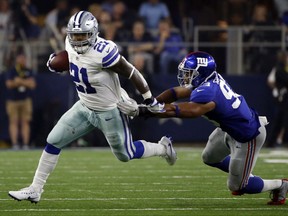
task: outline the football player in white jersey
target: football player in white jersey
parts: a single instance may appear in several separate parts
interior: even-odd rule
[[[142,95],[144,100],[143,102],[147,107],[155,112],[161,112],[163,108],[163,104],[158,103],[151,93],[147,83],[139,71],[119,54],[118,49],[115,43],[104,39],[98,36],[98,24],[96,18],[90,13],[86,11],[80,11],[73,15],[70,19],[67,26],[67,35],[65,43],[65,48],[68,53],[70,68],[69,70],[74,82],[80,99],[63,115],[47,137],[47,144],[41,157],[31,185],[18,191],[9,191],[9,196],[17,200],[26,200],[37,203],[40,200],[43,188],[49,175],[54,169],[57,163],[62,148],[66,146],[73,141],[91,131],[95,128],[99,128],[105,136],[109,144],[114,155],[121,161],[126,162],[133,159],[144,158],[155,156],[160,156],[164,157],[169,165],[173,165],[176,161],[177,157],[170,138],[163,136],[158,143],[153,143],[143,140],[133,141],[128,122],[129,117],[118,110],[117,103],[122,100],[129,100],[127,93],[121,88],[118,76],[119,74],[130,79],[136,88]],[[50,67],[50,63],[56,54],[52,54],[48,60],[47,65],[52,72],[56,72]]]
[[[288,187],[288,179],[276,179],[268,180],[251,174],[255,165],[260,151],[264,143],[266,136],[266,131],[265,126],[268,120],[263,116],[259,116],[255,110],[249,107],[244,97],[234,92],[230,86],[216,70],[216,64],[214,59],[210,54],[203,52],[192,52],[185,57],[178,67],[179,71],[177,76],[180,86],[169,89],[157,96],[158,101],[166,103],[163,112],[159,113],[152,113],[145,107],[141,107],[135,112],[135,102],[127,104],[128,103],[120,101],[118,105],[121,110],[126,114],[134,116],[138,114],[142,115],[166,117],[193,118],[204,116],[217,125],[216,129],[209,136],[206,146],[203,151],[202,158],[204,163],[228,173],[227,186],[233,195],[254,194],[271,191],[271,200],[266,204],[273,205],[281,205],[285,204]],[[189,99],[187,102],[171,103],[185,98]],[[130,113],[130,107],[132,108]]]

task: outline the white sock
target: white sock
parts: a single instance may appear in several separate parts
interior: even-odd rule
[[[280,188],[282,184],[282,180],[276,179],[274,180],[263,180],[264,184],[264,186],[261,192],[271,191],[272,190]]]
[[[284,141],[280,138],[277,138],[277,141],[275,141],[279,144],[282,144],[283,142]]]
[[[144,152],[141,158],[146,158],[154,156],[164,156],[166,154],[166,150],[164,146],[160,144],[156,143],[148,142],[144,140],[141,140],[141,141],[144,146]]]
[[[38,166],[33,179],[32,186],[40,190],[44,187],[45,184],[47,179],[50,174],[54,169],[57,163],[60,154],[57,155],[48,153],[44,150],[42,153],[42,154],[39,161]]]

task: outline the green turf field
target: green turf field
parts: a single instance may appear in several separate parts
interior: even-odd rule
[[[179,159],[175,165],[170,168],[162,158],[151,158],[143,160],[135,160],[127,163],[119,162],[112,154],[109,149],[98,149],[64,150],[55,171],[51,175],[46,185],[41,201],[36,205],[26,201],[19,202],[11,199],[6,193],[10,190],[16,190],[29,185],[33,177],[41,152],[40,150],[28,151],[0,151],[0,216],[7,216],[21,215],[38,216],[80,216],[84,215],[107,216],[135,216],[150,215],[169,216],[194,215],[225,216],[242,215],[264,216],[271,215],[282,216],[288,214],[288,204],[281,206],[267,206],[266,203],[269,199],[269,193],[236,197],[231,195],[226,187],[226,174],[214,168],[211,168],[201,163],[201,148],[181,148],[176,146]],[[272,151],[264,148],[253,173],[266,178],[279,178],[288,177],[288,150]]]

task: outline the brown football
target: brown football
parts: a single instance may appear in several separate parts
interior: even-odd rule
[[[69,71],[69,63],[68,54],[66,50],[62,50],[64,51],[57,52],[55,57],[54,57],[50,63],[50,67],[56,71],[58,72]]]

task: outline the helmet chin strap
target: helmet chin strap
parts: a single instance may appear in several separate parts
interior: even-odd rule
[[[91,46],[89,42],[85,45],[78,46],[74,46],[74,50],[79,54],[83,54],[87,52]]]
[[[194,87],[190,84],[185,84],[184,86],[185,88],[189,88],[189,89]]]

